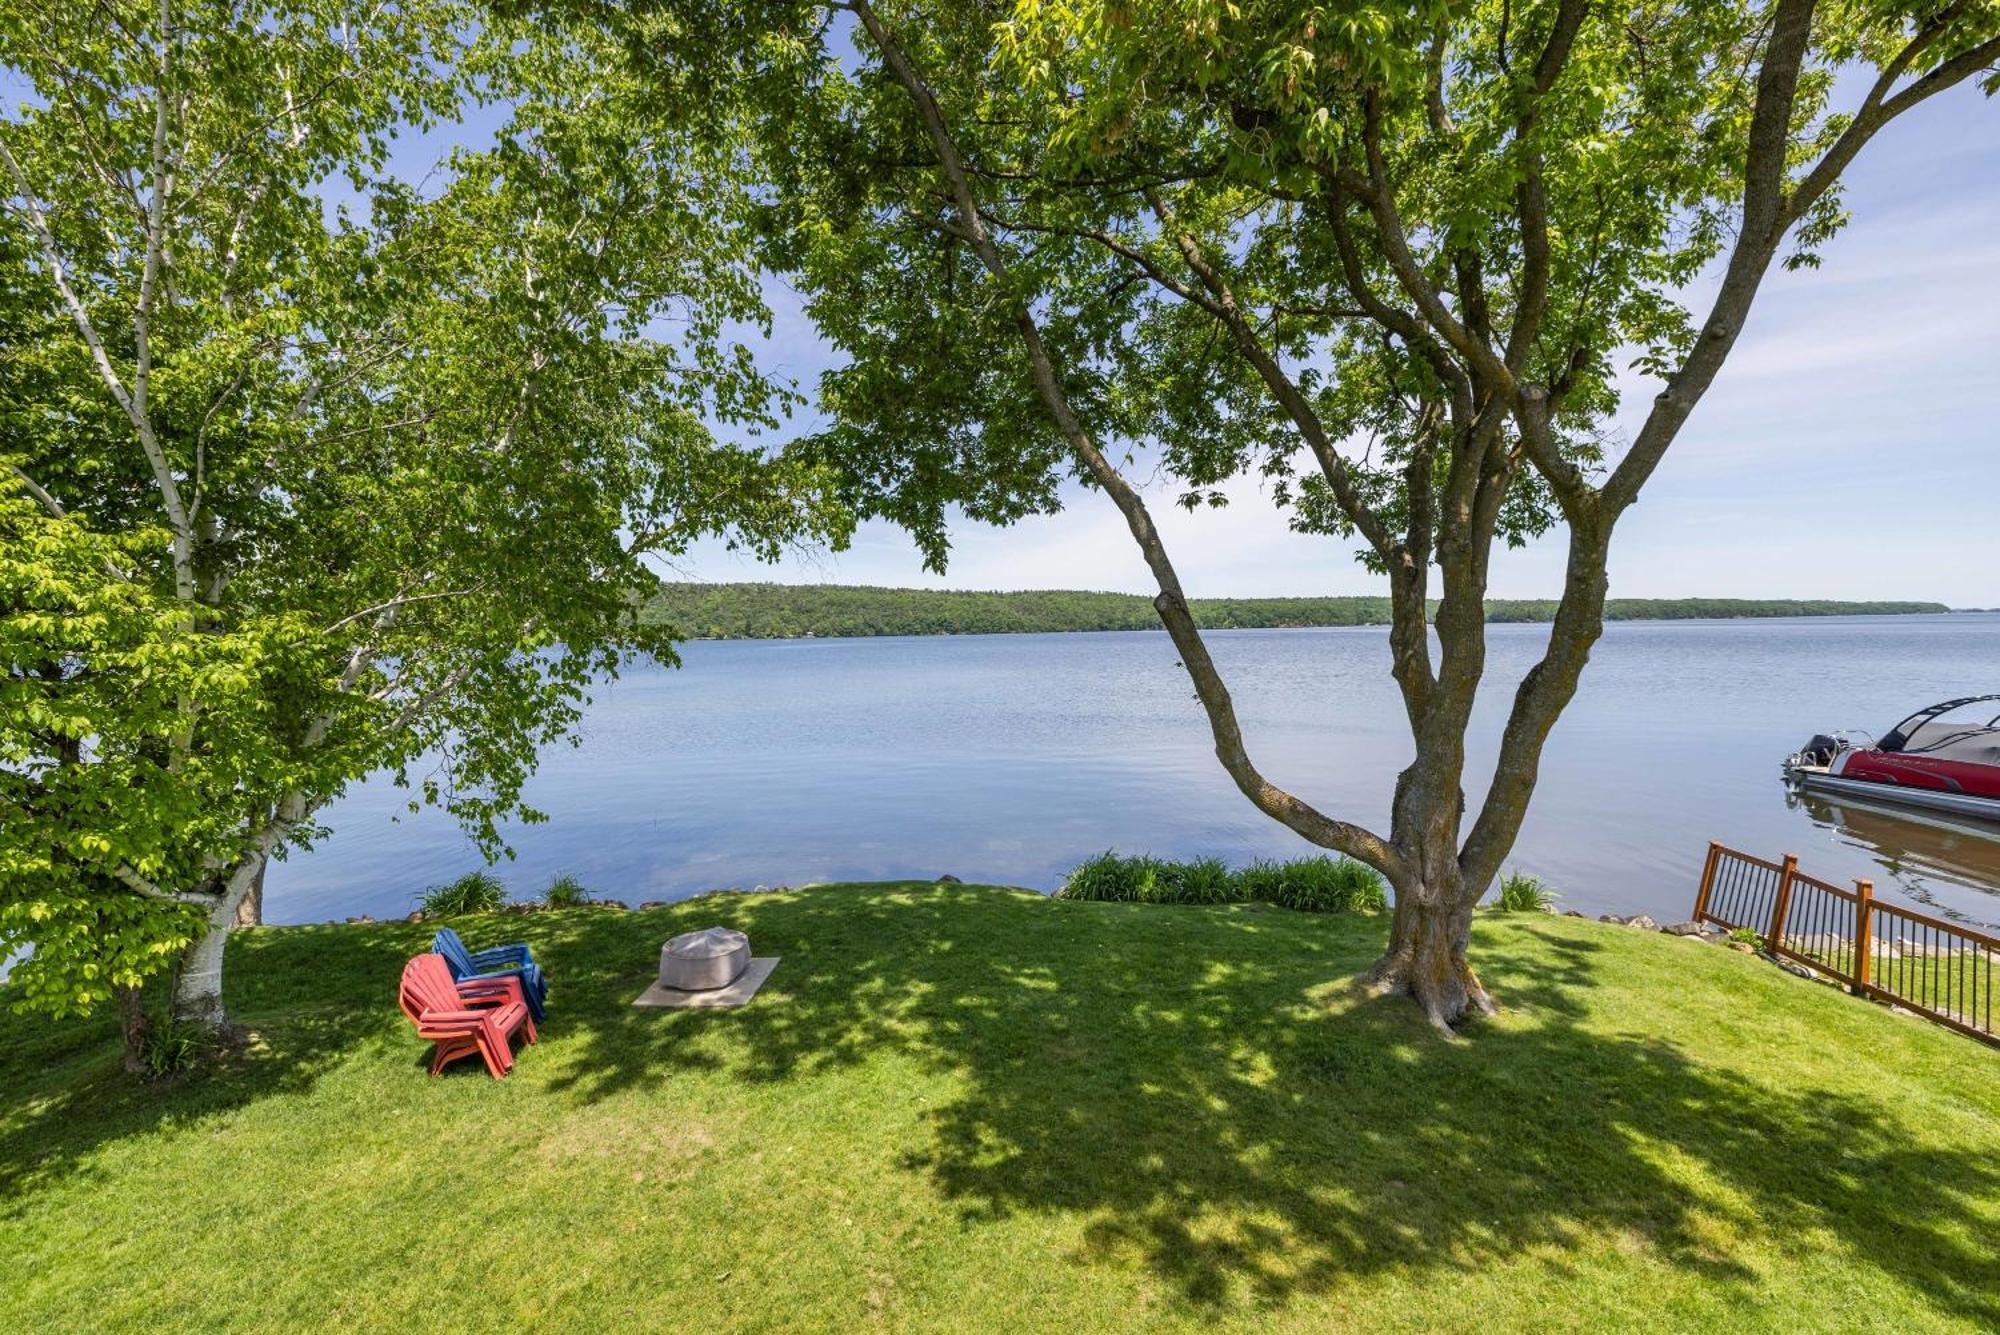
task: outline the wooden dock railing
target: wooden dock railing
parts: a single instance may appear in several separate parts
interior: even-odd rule
[[[1756,931],[1770,954],[1804,965],[1848,985],[1852,991],[1901,1006],[1962,1032],[1999,1045],[1993,992],[2000,986],[2000,938],[1874,898],[1872,882],[1862,879],[1849,890],[1800,872],[1796,855],[1775,863],[1711,842],[1697,895],[1693,919],[1730,929]]]

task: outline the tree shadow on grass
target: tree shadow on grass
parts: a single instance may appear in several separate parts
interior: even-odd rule
[[[417,927],[380,926],[363,931],[329,926],[242,932],[232,941],[225,972],[232,1013],[252,1031],[247,1047],[212,1055],[198,1072],[154,1086],[118,1070],[118,1027],[110,1014],[50,1023],[37,1017],[8,1015],[0,1052],[0,1219],[19,1215],[38,1191],[93,1172],[92,1155],[107,1143],[201,1121],[275,1095],[308,1090],[330,1069],[367,1043],[385,1043],[409,1024],[394,1005],[394,989],[405,959],[428,945],[429,934]]]
[[[480,921],[463,929],[475,945],[525,936],[555,981],[550,1018],[523,1068],[554,1095],[585,1103],[658,1088],[695,1071],[774,1088],[895,1056],[953,1076],[955,1095],[929,1112],[927,1144],[895,1165],[972,1224],[1027,1213],[1083,1220],[1073,1264],[1143,1266],[1193,1306],[1225,1311],[1331,1289],[1374,1273],[1466,1273],[1534,1249],[1559,1267],[1605,1238],[1756,1297],[1759,1265],[1834,1234],[1856,1259],[1967,1320],[2000,1322],[2000,1259],[1982,1240],[2000,1181],[1988,1142],[1956,1150],[1927,1143],[1894,1114],[1895,1097],[1774,1086],[1603,1019],[1606,990],[1618,987],[1603,945],[1571,931],[1528,925],[1483,945],[1479,963],[1509,1012],[1460,1043],[1439,1040],[1405,1002],[1360,997],[1349,982],[1380,950],[1382,923],[1261,909],[1203,910],[1063,903],[973,887],[901,886],[710,898],[643,913],[588,911]],[[104,1142],[306,1088],[371,1045],[412,1080],[414,1039],[391,999],[402,960],[428,943],[428,929],[399,926],[250,933],[231,954],[233,1004],[264,1042],[213,1077],[158,1096],[115,1080],[61,1080],[66,1064],[111,1061],[109,1026],[58,1027],[39,1040],[0,1042],[0,1087],[29,1094],[31,1106],[0,1115],[0,1215],[16,1213],[48,1184],[88,1171]],[[634,1011],[666,935],[719,921],[784,961],[758,1000],[740,1011]]]
[[[967,1090],[932,1112],[930,1146],[901,1163],[972,1222],[1024,1212],[1073,1214],[1088,1220],[1077,1263],[1143,1264],[1194,1305],[1272,1304],[1382,1270],[1467,1272],[1536,1248],[1557,1258],[1604,1238],[1758,1296],[1758,1266],[1786,1258],[1786,1237],[1833,1232],[1855,1256],[1966,1319],[2000,1322],[2000,1254],[1981,1240],[2000,1182],[1990,1145],[1946,1149],[1918,1143],[1886,1097],[1772,1086],[1638,1032],[1624,1037],[1588,1014],[1604,948],[1572,933],[1526,927],[1480,956],[1510,1013],[1459,1042],[1439,1040],[1404,1001],[1361,997],[1350,981],[1379,952],[1381,924],[1268,912],[1063,904],[957,889],[845,890],[787,899],[708,900],[705,921],[727,920],[784,961],[762,998],[741,1012],[657,1014],[610,1007],[578,1015],[578,1045],[556,1086],[592,1100],[699,1066],[753,1082],[789,1082],[894,1052],[958,1074]],[[644,986],[652,961],[636,951],[630,974],[602,980],[622,1003]]]

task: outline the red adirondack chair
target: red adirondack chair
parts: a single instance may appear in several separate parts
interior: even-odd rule
[[[428,952],[410,958],[403,971],[400,989],[400,1006],[416,1027],[419,1036],[436,1043],[430,1074],[435,1075],[450,1061],[478,1053],[495,1080],[505,1075],[514,1064],[508,1038],[518,1029],[525,1028],[528,1043],[537,1041],[536,1029],[518,977],[454,982],[444,957]]]

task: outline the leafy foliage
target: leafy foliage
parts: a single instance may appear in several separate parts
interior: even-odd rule
[[[1545,741],[1575,693],[1604,620],[1612,537],[1720,370],[1779,256],[1808,265],[1843,221],[1838,185],[1845,168],[1893,118],[1960,81],[2000,84],[2000,6],[1962,3],[1817,4],[1812,0],[1385,0],[1333,8],[1314,0],[1089,0],[948,6],[907,0],[689,5],[690,29],[575,0],[624,34],[632,57],[672,78],[692,68],[743,95],[775,265],[790,271],[818,328],[846,357],[818,386],[827,425],[796,452],[836,467],[853,506],[907,527],[932,566],[943,567],[955,515],[1004,522],[1058,505],[1071,478],[1108,496],[1140,549],[1225,768],[1249,801],[1299,835],[1379,867],[1414,906],[1397,916],[1381,982],[1411,992],[1439,1026],[1491,1007],[1456,926],[1506,862],[1532,797]],[[1232,479],[1265,487],[1298,531],[1341,539],[1388,585],[1391,664],[1416,754],[1399,778],[1386,834],[1317,808],[1258,770],[1141,484],[1153,476],[1191,510],[1225,504]],[[1544,653],[1516,691],[1481,807],[1465,808],[1467,736],[1486,663],[1485,608],[1493,549],[1530,540],[1566,528],[1565,584]],[[1613,433],[1628,392],[1644,410],[1629,441]]]
[[[711,424],[749,432],[771,426],[791,396],[756,370],[728,331],[765,318],[722,134],[695,100],[670,136],[649,135],[630,106],[659,92],[617,72],[600,33],[554,23],[516,23],[451,0],[374,7],[333,0],[42,5],[0,0],[0,59],[24,99],[0,126],[0,841],[0,953],[32,948],[16,970],[18,1004],[49,1013],[88,1009],[182,957],[182,1008],[220,1018],[220,939],[269,852],[321,834],[313,814],[363,774],[382,770],[457,817],[484,852],[494,854],[538,753],[572,726],[593,682],[644,656],[672,661],[672,636],[632,614],[657,581],[649,562],[711,534],[764,556],[799,538],[840,538],[846,522],[814,467],[714,439]],[[418,185],[389,170],[393,136],[452,127],[479,100],[500,113],[491,147],[456,150]]]
[[[677,639],[700,639],[1158,630],[1160,621],[1151,600],[1137,595],[1061,590],[998,592],[761,583],[666,583],[642,606],[641,619],[668,628]],[[1203,629],[1322,627],[1387,624],[1391,618],[1390,600],[1382,597],[1274,597],[1189,599],[1189,611]],[[1926,602],[1706,599],[1608,599],[1604,615],[1610,620],[1945,613],[1946,605]],[[1484,605],[1488,622],[1547,622],[1557,609],[1554,600],[1491,599]]]

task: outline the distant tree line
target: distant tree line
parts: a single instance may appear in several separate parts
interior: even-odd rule
[[[1140,595],[1070,590],[961,591],[861,586],[758,583],[664,583],[642,612],[646,624],[669,626],[675,638],[707,639],[1158,630],[1159,622],[1150,600]],[[1192,599],[1189,603],[1196,622],[1208,629],[1330,627],[1387,624],[1391,602],[1382,596]],[[1612,620],[1724,618],[1941,613],[1950,610],[1942,603],[1910,601],[1688,599],[1608,599],[1605,615]],[[1541,622],[1555,615],[1554,599],[1495,600],[1486,603],[1489,622]]]

